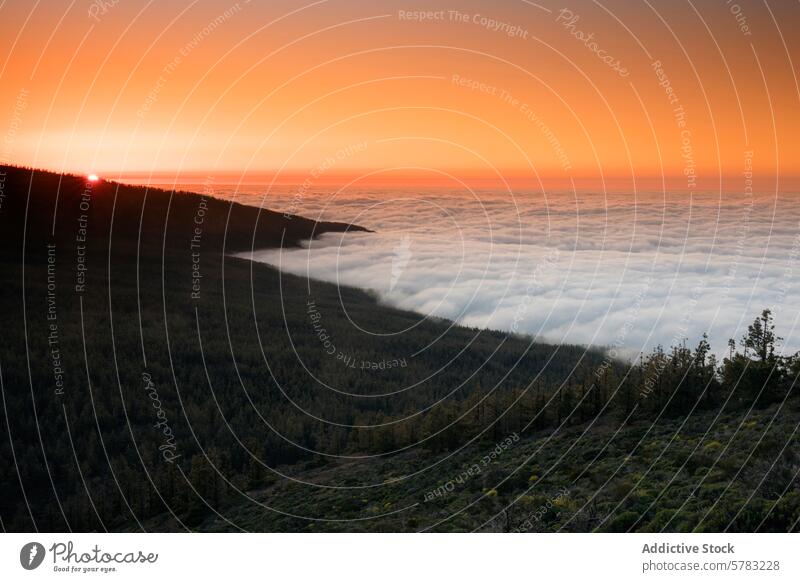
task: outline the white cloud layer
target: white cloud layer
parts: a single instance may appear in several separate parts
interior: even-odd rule
[[[291,193],[262,195],[263,189],[249,187],[249,193],[237,193],[237,201],[295,212],[311,218],[352,222],[376,230],[374,234],[325,235],[301,249],[254,252],[251,258],[302,276],[373,290],[389,305],[455,320],[466,325],[530,334],[544,341],[612,346],[630,354],[687,340],[694,345],[706,331],[716,352],[723,353],[728,337],[740,338],[748,325],[764,307],[773,308],[787,353],[800,350],[800,334],[795,328],[800,310],[800,206],[793,195],[751,197],[727,194],[663,195],[540,193],[505,194],[494,192],[458,193],[432,190],[421,192],[358,191],[339,194],[324,192],[297,199]]]

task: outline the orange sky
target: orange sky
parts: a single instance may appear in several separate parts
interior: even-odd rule
[[[361,177],[368,182],[451,183],[468,182],[537,184],[628,187],[658,187],[664,174],[670,187],[742,189],[751,166],[759,189],[795,188],[800,170],[800,102],[796,74],[800,43],[792,24],[800,22],[800,4],[786,2],[722,1],[578,1],[563,3],[508,0],[499,2],[275,1],[92,2],[7,0],[0,9],[4,32],[0,40],[0,161],[113,177],[156,174],[275,176],[282,182],[334,183]],[[421,10],[433,12],[421,23],[407,13]]]

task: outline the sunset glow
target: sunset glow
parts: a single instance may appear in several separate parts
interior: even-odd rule
[[[107,3],[87,15],[86,7],[60,0],[35,8],[20,2],[2,8],[4,25],[20,32],[0,39],[5,90],[0,97],[0,110],[17,129],[8,154],[10,162],[73,172],[90,165],[110,176],[199,175],[267,176],[281,183],[299,183],[315,173],[319,183],[345,183],[357,177],[374,184],[513,184],[602,187],[742,190],[747,172],[761,189],[788,188],[800,173],[800,123],[795,70],[799,39],[786,28],[797,16],[796,4],[774,2],[767,11],[758,2],[742,1],[734,15],[725,2],[632,4],[622,0],[601,4],[578,0],[570,8],[511,0],[490,5],[468,0],[455,7],[438,0],[418,6],[384,0],[370,3],[348,0],[303,5],[285,0],[266,3],[157,3],[141,8],[134,3]]]

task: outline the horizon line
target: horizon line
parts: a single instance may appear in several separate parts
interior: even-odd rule
[[[468,172],[461,169],[417,171],[412,172],[395,169],[378,169],[332,172],[315,176],[315,170],[278,171],[273,169],[248,171],[240,169],[223,169],[211,172],[196,169],[174,170],[105,170],[101,168],[78,170],[71,168],[58,170],[2,161],[0,166],[67,175],[85,176],[96,174],[103,180],[134,185],[201,185],[205,183],[260,185],[323,187],[430,187],[455,189],[477,187],[500,189],[507,187],[532,189],[549,188],[584,190],[617,190],[621,187],[628,191],[677,191],[689,194],[693,192],[742,192],[748,190],[757,193],[800,191],[800,175],[788,174],[777,176],[770,174],[752,174],[745,176],[743,172],[728,174],[715,174],[689,182],[683,174],[653,174],[627,175],[615,173],[571,176],[533,175],[516,170],[494,174]]]

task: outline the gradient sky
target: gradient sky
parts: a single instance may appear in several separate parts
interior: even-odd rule
[[[530,2],[526,0],[425,2],[359,0],[299,1],[131,1],[7,0],[0,5],[4,33],[0,39],[0,161],[75,172],[98,172],[106,176],[197,174],[276,175],[280,181],[327,183],[359,178],[365,181],[513,182],[658,187],[664,174],[669,188],[741,189],[751,164],[759,190],[794,188],[800,171],[800,98],[798,80],[800,3],[780,1],[677,0]],[[401,11],[441,10],[439,20],[417,22],[401,17]],[[652,64],[657,60],[675,94],[672,104]],[[618,61],[626,76],[601,61],[595,49]],[[679,128],[675,107],[683,107],[685,126]],[[459,84],[455,78],[484,84],[475,89]],[[508,25],[494,31],[483,17]],[[591,48],[577,36],[594,34]],[[694,184],[684,173],[692,168],[698,177]]]

